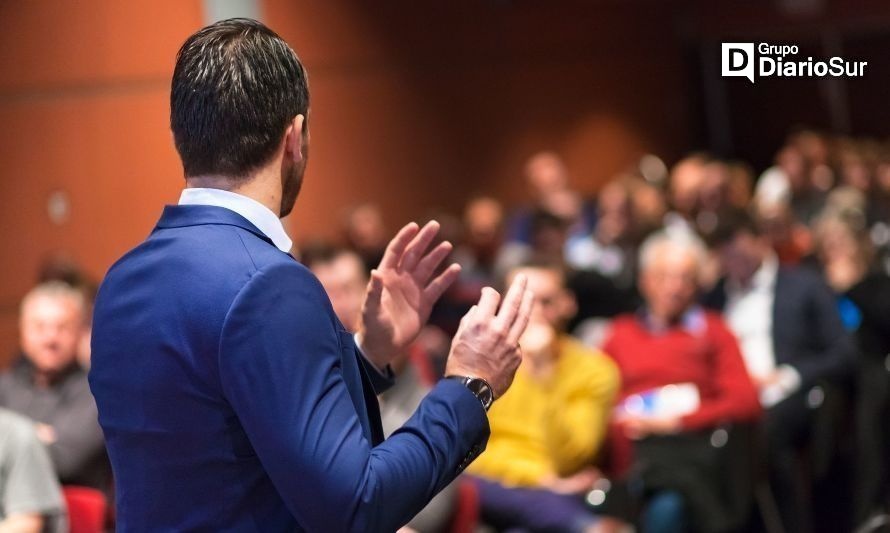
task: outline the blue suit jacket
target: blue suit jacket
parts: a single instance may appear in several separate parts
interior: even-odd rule
[[[100,289],[95,306],[90,379],[115,476],[119,531],[392,531],[404,524],[481,452],[488,437],[488,421],[477,397],[454,381],[440,381],[403,428],[383,442],[376,396],[389,382],[366,362],[338,320],[321,285],[305,267],[278,249],[259,230],[235,212],[214,206],[168,206],[150,237],[111,267]]]

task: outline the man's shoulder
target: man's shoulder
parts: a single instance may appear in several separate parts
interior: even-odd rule
[[[166,228],[156,228],[144,241],[129,251],[114,263],[110,269],[109,275],[116,270],[134,267],[160,260],[169,265],[184,266],[188,264],[223,264],[230,268],[234,265],[247,269],[257,269],[269,264],[290,260],[290,257],[259,236],[241,227],[225,224],[202,224],[198,225]]]
[[[239,298],[248,298],[259,295],[263,297],[272,292],[280,294],[286,293],[302,299],[323,301],[327,306],[327,298],[325,290],[315,275],[305,266],[289,256],[285,256],[287,260],[276,259],[259,264],[239,290],[233,305],[237,304]]]
[[[293,258],[259,236],[238,226],[219,224],[199,225],[157,229],[144,241],[121,257],[108,271],[98,294],[101,301],[104,291],[134,291],[134,281],[161,290],[166,288],[179,293],[184,292],[198,296],[199,300],[215,301],[219,305],[239,292],[247,282],[260,272],[299,271],[300,266]]]

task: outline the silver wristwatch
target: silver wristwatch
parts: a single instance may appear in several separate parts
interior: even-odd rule
[[[493,389],[487,381],[481,378],[472,376],[448,375],[445,379],[455,380],[467,387],[480,401],[484,409],[488,411],[494,400],[494,396]]]

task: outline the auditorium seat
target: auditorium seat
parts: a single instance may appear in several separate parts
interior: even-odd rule
[[[85,487],[69,485],[63,487],[63,493],[68,509],[70,533],[100,533],[104,531],[104,527],[107,508],[107,503],[105,495],[96,489]]]

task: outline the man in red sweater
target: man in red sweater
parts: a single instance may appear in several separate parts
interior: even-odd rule
[[[697,530],[720,529],[719,524],[710,524],[726,513],[716,508],[720,502],[708,496],[720,492],[711,484],[721,476],[702,461],[695,447],[719,448],[712,431],[724,424],[751,421],[758,417],[760,409],[757,393],[744,365],[737,342],[719,315],[704,310],[696,304],[699,271],[706,256],[704,245],[689,232],[659,232],[648,238],[641,248],[639,285],[646,305],[637,314],[617,317],[603,349],[616,361],[621,373],[622,385],[613,422],[611,460],[614,471],[620,476],[639,478],[646,487],[644,493],[636,495],[644,505],[642,520],[645,531],[680,531],[693,525]],[[691,455],[698,464],[683,466]]]

